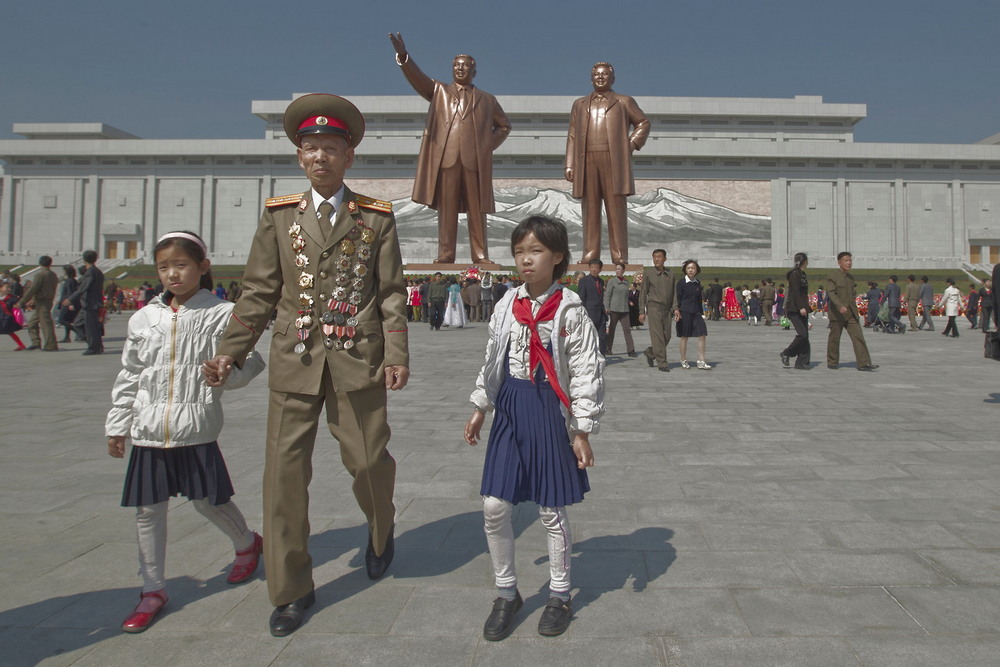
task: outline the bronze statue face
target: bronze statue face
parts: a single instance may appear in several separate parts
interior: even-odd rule
[[[469,56],[463,55],[455,56],[453,63],[453,74],[454,82],[461,85],[470,85],[476,73],[475,60]]]
[[[595,91],[601,93],[608,92],[613,84],[615,79],[613,70],[609,67],[605,65],[596,65],[592,71],[592,83]]]

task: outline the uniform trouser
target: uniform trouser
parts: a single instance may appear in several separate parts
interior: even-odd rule
[[[863,330],[858,320],[852,312],[845,315],[831,311],[829,319],[830,325],[827,354],[827,363],[831,365],[839,364],[839,350],[841,334],[845,328],[852,342],[858,366],[866,366],[872,364],[868,349],[863,336]]]
[[[49,350],[58,350],[56,331],[52,316],[52,302],[43,302],[35,300],[34,309],[29,316],[27,326],[32,345]]]
[[[517,580],[515,566],[515,543],[512,522],[513,505],[508,501],[491,496],[484,496],[484,527],[494,569],[496,587],[501,588],[517,587]],[[550,573],[549,587],[552,592],[568,592],[571,587],[570,579],[572,538],[565,507],[552,508],[539,506],[539,515],[547,533]]]
[[[932,306],[925,305],[923,309],[922,318],[918,328],[923,328],[926,323],[927,327],[927,331],[934,331],[934,326],[933,321],[931,318],[931,314]]]
[[[773,316],[772,316],[774,301],[762,301],[762,307],[764,320],[766,325],[770,325],[773,320]]]
[[[369,389],[349,392],[336,392],[330,369],[326,367],[323,374],[323,385],[318,396],[270,391],[263,491],[264,549],[269,597],[274,607],[287,604],[308,594],[313,587],[311,557],[308,550],[310,527],[308,514],[309,496],[308,489],[312,476],[312,458],[320,415],[325,406],[328,429],[339,443],[343,464],[354,480],[353,491],[357,502],[367,519],[374,549],[378,555],[383,551],[394,520],[393,494],[395,475],[395,462],[386,449],[390,434],[386,410],[386,389],[381,384]]]
[[[916,317],[918,301],[914,300],[907,300],[907,309],[908,313],[909,325],[911,330],[918,328]]]
[[[493,305],[494,303],[492,299],[483,300],[482,305],[482,317],[483,321],[489,322],[492,316],[493,312]]]
[[[479,187],[479,174],[463,167],[459,161],[454,166],[443,168],[439,171],[435,199],[438,205],[439,221],[439,248],[437,262],[454,263],[456,252],[458,213],[464,202],[466,212],[472,262],[477,263],[489,260],[486,229],[486,216],[482,209]]]
[[[614,193],[610,155],[609,151],[588,152],[586,158],[582,203],[584,253],[580,262],[585,264],[600,257],[602,243],[601,206],[602,200],[608,221],[608,233],[611,258],[613,263],[628,263],[627,203],[625,194]]]
[[[88,350],[95,352],[99,352],[103,351],[103,344],[101,330],[101,325],[99,319],[99,311],[96,309],[81,309],[75,319],[72,326],[77,335],[83,335],[88,344]]]
[[[988,331],[990,325],[990,321],[992,317],[992,308],[987,308],[983,307],[981,311],[980,323],[981,329],[984,333]]]
[[[139,557],[139,573],[143,580],[143,592],[148,593],[160,590],[166,586],[165,567],[167,536],[167,521],[168,501],[136,507],[137,534]],[[253,533],[249,530],[242,514],[234,503],[228,502],[222,505],[214,506],[205,498],[191,501],[196,510],[208,519],[230,538],[236,551],[244,550],[253,545]]]
[[[659,366],[667,364],[666,349],[672,335],[672,317],[669,308],[660,304],[647,302],[646,318],[649,329],[651,343],[650,348],[651,354]]]
[[[786,311],[786,315],[789,319],[795,331],[796,335],[792,342],[784,349],[783,355],[790,357],[796,357],[796,367],[807,366],[810,364],[811,350],[808,334],[808,316],[803,316],[798,312]]]
[[[620,324],[623,332],[626,344],[626,350],[630,353],[634,351],[634,342],[631,332],[630,321],[628,312],[619,312],[611,311],[610,316],[607,337],[607,350],[610,354],[613,348],[616,327]]]

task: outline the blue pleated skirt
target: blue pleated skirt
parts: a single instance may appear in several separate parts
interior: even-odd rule
[[[507,374],[495,403],[494,419],[488,442],[480,494],[501,498],[515,504],[524,501],[531,501],[545,507],[560,507],[580,502],[590,489],[587,473],[577,467],[578,462],[571,446],[559,399],[548,382],[516,379]]]
[[[234,491],[228,471],[217,442],[174,448],[132,446],[130,455],[121,504],[127,507],[156,504],[181,494],[190,500],[206,499],[213,505],[222,505],[230,501]]]

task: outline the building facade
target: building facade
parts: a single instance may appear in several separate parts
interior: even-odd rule
[[[695,258],[705,265],[754,266],[785,265],[796,251],[809,253],[813,266],[833,266],[837,251],[851,249],[859,265],[887,264],[902,270],[1000,262],[1000,135],[969,145],[855,143],[853,128],[866,117],[866,105],[824,103],[821,97],[799,96],[785,99],[636,97],[652,124],[648,142],[633,157],[637,191],[629,200],[630,251],[633,261],[643,261],[654,247],[666,247],[671,259]],[[83,249],[94,248],[105,258],[148,262],[156,238],[169,231],[188,229],[203,235],[215,263],[242,264],[266,197],[306,191],[308,184],[280,124],[286,101],[253,101],[251,110],[264,124],[263,138],[239,140],[146,140],[99,123],[16,123],[13,130],[25,139],[0,141],[0,157],[5,161],[0,188],[0,256],[9,263],[32,262],[40,254],[76,258]],[[511,227],[532,212],[554,215],[566,221],[575,255],[582,245],[580,206],[562,175],[572,96],[499,96],[514,130],[493,156],[497,214],[488,216],[491,257],[505,263]],[[409,200],[427,105],[415,95],[351,97],[366,116],[367,131],[347,180],[355,191],[394,202],[405,262],[429,262],[436,254],[436,213]],[[461,231],[458,259],[469,258]]]

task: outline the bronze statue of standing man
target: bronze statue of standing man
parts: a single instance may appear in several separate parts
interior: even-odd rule
[[[635,193],[631,159],[631,152],[642,148],[649,134],[650,123],[632,97],[616,94],[611,88],[615,79],[613,67],[609,63],[599,62],[593,66],[591,78],[594,92],[574,101],[567,141],[565,179],[572,182],[572,197],[582,200],[584,250],[581,264],[600,257],[602,235],[601,228],[601,204],[603,200],[608,222],[609,243],[612,263],[628,263],[628,246],[626,197]]]
[[[421,144],[412,197],[413,201],[424,204],[439,212],[439,248],[436,263],[455,263],[458,214],[464,211],[467,215],[472,263],[493,264],[488,255],[486,213],[496,212],[492,184],[492,153],[505,140],[511,129],[511,124],[495,97],[471,85],[476,73],[476,62],[470,55],[457,55],[453,61],[453,83],[449,84],[434,80],[423,73],[409,56],[400,32],[388,35],[396,52],[396,61],[414,90],[431,103]]]

